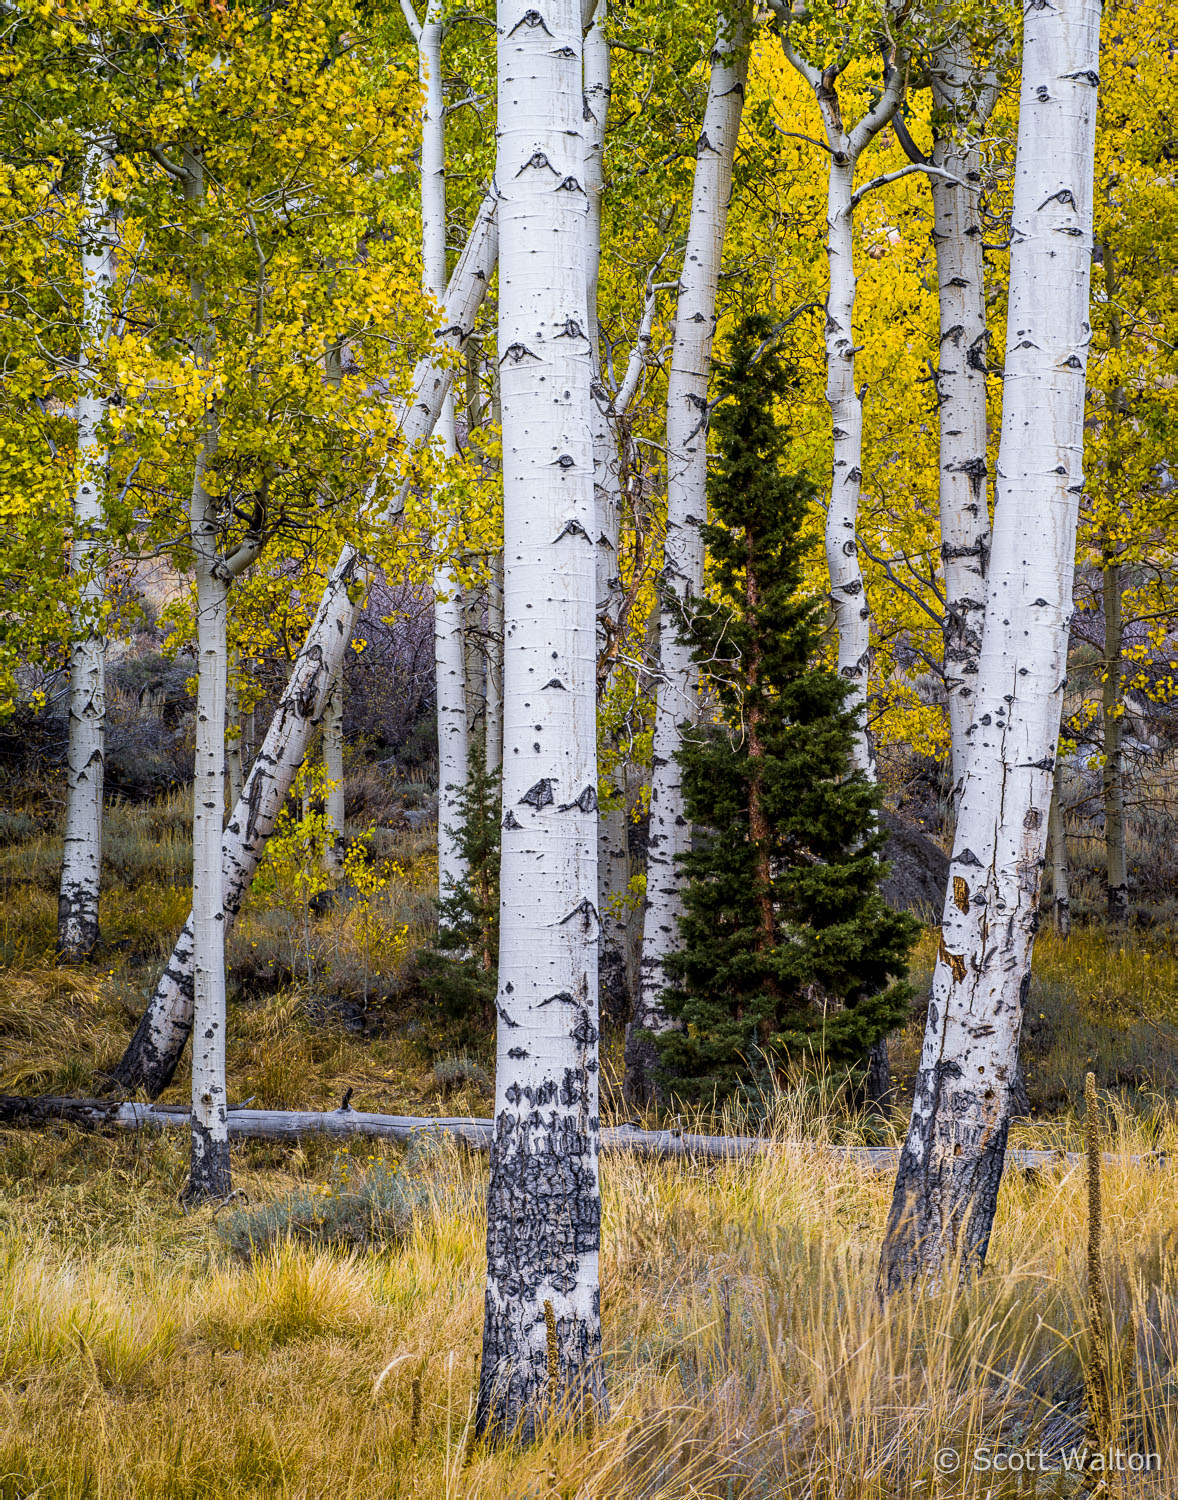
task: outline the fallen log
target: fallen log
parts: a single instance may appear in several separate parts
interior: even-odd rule
[[[476,1149],[489,1149],[494,1121],[485,1118],[397,1116],[357,1111],[345,1106],[331,1111],[290,1111],[238,1108],[229,1111],[230,1137],[294,1141],[317,1133],[339,1138],[357,1135],[393,1140],[405,1144],[434,1134],[455,1138]],[[879,1171],[895,1170],[898,1148],[886,1146],[844,1146],[761,1137],[697,1135],[676,1130],[646,1131],[629,1124],[602,1129],[602,1148],[659,1158],[738,1159],[781,1150],[842,1160]],[[138,1129],[183,1129],[189,1124],[188,1106],[44,1096],[34,1097],[0,1095],[0,1125],[33,1126],[65,1122],[89,1128]],[[1080,1153],[1038,1148],[1009,1148],[1006,1162],[1025,1171],[1076,1165],[1082,1158]],[[1104,1152],[1104,1163],[1167,1165],[1165,1155],[1125,1156]]]

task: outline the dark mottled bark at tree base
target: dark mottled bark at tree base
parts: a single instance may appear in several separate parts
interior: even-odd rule
[[[627,1030],[624,1055],[625,1070],[623,1091],[626,1102],[634,1107],[644,1107],[665,1102],[664,1094],[657,1081],[659,1062],[658,1050],[652,1033],[643,1029],[635,1019]]]
[[[625,1026],[630,1018],[631,1005],[625,955],[618,946],[603,944],[599,955],[598,974],[599,1008],[602,1019],[616,1026]]]
[[[207,1127],[193,1118],[191,1122],[192,1140],[192,1152],[189,1178],[182,1195],[184,1202],[190,1206],[213,1200],[222,1202],[232,1193],[230,1148],[228,1141],[216,1141]]]
[[[982,1269],[991,1236],[1010,1123],[1010,1089],[1000,1099],[991,1084],[964,1082],[959,1065],[944,1061],[918,1074],[912,1122],[901,1157],[881,1255],[878,1288],[884,1296],[921,1280],[938,1282],[954,1267],[962,1279]]]
[[[867,1098],[870,1103],[883,1108],[893,1103],[893,1086],[887,1040],[886,1036],[878,1039],[868,1051],[865,1086]]]
[[[556,1371],[550,1371],[544,1301],[562,1302],[579,1287],[583,1257],[600,1249],[600,1203],[595,1166],[599,1121],[588,1119],[581,1130],[575,1117],[534,1109],[524,1117],[504,1110],[496,1117],[487,1205],[488,1286],[475,1429],[477,1436],[529,1443],[546,1422],[562,1419],[580,1420],[588,1406],[603,1418],[606,1408],[601,1359],[599,1293],[594,1288],[589,1318],[556,1314]]]
[[[100,935],[97,908],[92,892],[84,887],[76,891],[64,888],[59,893],[57,930],[58,934],[57,955],[68,961],[80,961],[89,958],[98,946]]]

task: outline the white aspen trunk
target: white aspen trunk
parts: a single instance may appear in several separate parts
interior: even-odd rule
[[[215,413],[206,413],[204,446],[197,460],[190,514],[197,596],[197,649],[198,657],[193,828],[193,910],[194,1041],[192,1063],[192,1157],[185,1197],[190,1201],[227,1197],[231,1189],[225,1066],[227,1009],[222,864],[228,604],[228,580],[219,554],[216,503],[204,488],[203,477],[217,444]]]
[[[189,526],[196,586],[197,692],[193,794],[193,887],[192,894],[194,1033],[191,1079],[191,1169],[183,1197],[189,1202],[226,1198],[231,1190],[230,1157],[227,1120],[226,1048],[227,998],[221,847],[224,815],[226,705],[228,662],[228,593],[231,577],[219,550],[220,534],[217,498],[206,486],[206,475],[218,449],[219,425],[215,405],[208,403],[204,413],[202,442],[195,461],[189,509]],[[201,326],[193,345],[197,366],[207,369],[209,353],[205,288],[199,271],[190,282],[192,309]],[[203,151],[184,148],[184,195],[190,208],[203,206],[205,191]]]
[[[229,812],[235,806],[241,795],[243,783],[243,764],[241,719],[239,707],[236,653],[229,663],[226,694],[226,793]]]
[[[469,588],[463,591],[463,639],[466,718],[468,733],[468,751],[478,736],[485,736],[486,690],[486,667],[483,624],[486,605],[485,592],[476,588]]]
[[[348,543],[334,567],[276,713],[225,830],[222,861],[226,936],[231,928],[262,857],[269,836],[320,721],[329,688],[341,670],[364,589],[364,567],[358,552]],[[170,1083],[192,1026],[192,921],[189,917],[137,1029],[112,1076],[126,1089],[144,1088],[153,1098]],[[469,334],[493,272],[498,250],[497,199],[493,192],[485,198],[450,282],[439,339],[446,349],[461,348]],[[402,419],[401,432],[411,452],[431,435],[452,377],[448,364],[423,359],[416,373],[414,395]]]
[[[325,711],[327,700],[355,627],[356,614],[365,588],[358,555],[348,547],[329,579],[311,627],[221,840],[224,928],[229,934],[263,855],[267,841]],[[142,1088],[154,1098],[169,1084],[191,1031],[193,1008],[193,920],[190,914],[129,1046],[113,1073],[114,1081],[129,1089]]]
[[[108,296],[114,280],[114,230],[102,180],[111,160],[107,145],[92,139],[87,147],[82,186],[84,214],[80,229],[82,244],[82,316],[77,374],[77,484],[74,497],[71,572],[78,585],[78,607],[74,614],[70,666],[67,790],[62,871],[59,890],[57,946],[62,957],[79,960],[91,953],[98,942],[105,741],[105,641],[96,619],[106,590],[100,535],[107,456],[99,431],[107,410],[96,365],[102,358],[109,330]]]
[[[860,711],[860,726],[854,742],[853,766],[875,781],[875,764],[871,739],[864,724],[871,657],[871,615],[858,552],[857,524],[862,475],[862,400],[855,388],[855,352],[853,322],[857,279],[854,266],[853,213],[854,170],[859,153],[846,138],[835,145],[828,175],[827,222],[828,291],[824,332],[826,357],[826,397],[832,417],[832,481],[824,531],[824,543],[838,642],[837,664],[840,677],[852,685],[847,705]]]
[[[460,796],[468,775],[469,754],[462,591],[450,565],[444,564],[435,571],[434,595],[436,702],[438,745],[438,895],[443,899],[464,883],[467,871],[457,840],[461,822]],[[423,289],[440,300],[446,284],[446,198],[444,144],[444,111],[441,54],[443,34],[442,7],[438,0],[431,0],[417,34],[420,79],[423,91],[421,181]],[[447,394],[436,426],[445,457],[452,458],[456,452],[453,396]]]
[[[498,158],[501,228],[499,342],[503,436],[505,669],[500,951],[495,1116],[487,1206],[487,1288],[476,1431],[529,1442],[547,1417],[604,1410],[598,1259],[600,1242],[596,866],[595,577],[589,338],[584,254],[586,214],[581,15],[578,0],[545,0],[542,10],[505,0],[499,6]]]
[[[990,108],[983,98],[969,102],[973,84],[969,59],[949,47],[938,55],[933,83],[934,101],[958,126],[935,134],[931,162],[950,176],[930,174],[938,286],[940,342],[936,386],[939,409],[939,506],[945,598],[943,633],[944,665],[951,739],[952,784],[956,803],[964,779],[982,636],[990,534],[988,499],[986,381],[988,359],[980,193],[980,149],[961,133],[981,130]]]
[[[619,572],[619,539],[621,496],[617,443],[610,418],[610,400],[602,378],[597,312],[604,189],[603,164],[611,87],[609,49],[604,30],[608,0],[598,0],[583,49],[586,143],[585,184],[588,200],[586,247],[587,314],[593,372],[592,433],[594,475],[598,657],[606,662],[606,670],[597,672],[598,694],[608,687],[610,654],[608,650],[617,627],[621,588]],[[600,915],[598,969],[600,1012],[614,1023],[623,1024],[630,1018],[625,949],[626,928],[621,913],[631,874],[625,846],[626,816],[624,807],[598,811],[598,911]]]
[[[343,727],[343,707],[344,685],[342,666],[334,678],[325,703],[322,718],[322,739],[324,768],[327,787],[325,802],[327,833],[324,851],[324,864],[326,872],[335,879],[343,873],[343,851],[345,824],[345,787]]]
[[[664,964],[678,945],[683,876],[676,859],[690,847],[690,828],[685,817],[681,770],[677,758],[682,723],[694,721],[697,713],[697,671],[681,627],[703,585],[704,550],[699,527],[706,521],[708,391],[718,286],[736,146],[744,98],[748,54],[744,8],[722,14],[712,55],[708,97],[699,139],[686,246],[680,282],[667,397],[667,517],[663,567],[659,591],[659,645],[642,957],[632,1019],[627,1031],[625,1089],[628,1099],[641,1103],[655,1097],[656,1048],[651,1038],[671,1025],[661,999],[668,982]]]
[[[1054,929],[1063,938],[1070,936],[1070,896],[1066,826],[1062,802],[1063,788],[1062,763],[1057,756],[1049,818],[1049,830],[1052,883],[1052,912]]]
[[[985,1261],[1004,1158],[1023,1009],[1029,983],[1065,676],[1082,463],[1100,6],[1097,0],[1066,0],[1042,9],[1034,0],[1025,9],[1024,53],[1014,197],[1002,432],[973,741],[962,794],[928,1019],[909,1132],[901,1158],[881,1259],[881,1290],[977,1269]]]
[[[502,762],[503,730],[503,558],[501,554],[491,559],[487,609],[486,698],[485,744],[487,770],[498,775]]]

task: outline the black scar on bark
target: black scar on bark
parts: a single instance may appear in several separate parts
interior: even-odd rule
[[[568,1294],[577,1286],[581,1258],[598,1250],[600,1243],[600,1204],[596,1168],[597,1141],[590,1132],[580,1131],[575,1121],[557,1114],[544,1119],[536,1110],[520,1120],[505,1110],[496,1119],[492,1145],[487,1217],[488,1284],[475,1433],[501,1441],[531,1442],[548,1414],[550,1387],[546,1341],[535,1336],[544,1318],[545,1291]],[[601,1418],[606,1414],[600,1339],[599,1302],[587,1320],[557,1315],[556,1400],[574,1418],[592,1402]]]
[[[934,1243],[957,1262],[963,1279],[982,1271],[988,1250],[1000,1184],[1010,1120],[1008,1089],[1002,1089],[998,1118],[987,1126],[982,1108],[981,1135],[976,1142],[955,1141],[953,1153],[941,1152],[934,1166],[932,1151],[944,1109],[945,1082],[962,1079],[963,1071],[958,1063],[945,1059],[918,1075],[909,1137],[902,1152],[882,1250],[877,1288],[881,1297],[913,1284],[930,1271],[938,1274],[943,1268],[940,1258],[932,1264],[924,1250]],[[971,1101],[994,1105],[993,1088],[972,1084],[956,1092],[951,1108],[959,1130]],[[921,1150],[918,1161],[912,1137],[916,1135]]]
[[[184,1203],[190,1206],[214,1200],[223,1202],[231,1193],[230,1147],[227,1140],[219,1141],[214,1139],[210,1130],[195,1119],[191,1119],[192,1155],[189,1179],[182,1194]]]
[[[598,803],[596,789],[593,785],[589,783],[572,802],[559,805],[558,810],[562,812],[575,807],[585,813],[597,811]]]
[[[502,822],[503,829],[519,829],[523,826],[516,817],[512,809],[508,809],[507,813]]]
[[[519,800],[520,804],[530,805],[538,811],[554,802],[551,779],[543,778],[529,788]]]

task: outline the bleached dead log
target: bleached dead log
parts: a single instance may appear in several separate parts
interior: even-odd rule
[[[330,1111],[298,1111],[229,1109],[228,1132],[232,1139],[296,1140],[319,1133],[333,1137],[366,1136],[408,1144],[430,1134],[456,1139],[479,1151],[490,1148],[494,1121],[477,1117],[427,1117],[388,1115],[342,1108]],[[674,1130],[648,1131],[627,1125],[601,1129],[602,1150],[609,1152],[625,1152],[658,1159],[733,1160],[774,1152],[787,1152],[849,1163],[879,1171],[893,1171],[899,1151],[891,1146],[839,1146],[766,1137],[691,1134]],[[187,1107],[63,1097],[0,1096],[0,1125],[32,1126],[66,1122],[89,1128],[138,1129],[143,1128],[180,1129],[189,1122]],[[1045,1170],[1053,1166],[1074,1166],[1082,1160],[1080,1153],[1040,1148],[1009,1149],[1006,1161],[1022,1170]],[[1166,1166],[1165,1155],[1146,1156],[1105,1152],[1105,1164]]]

